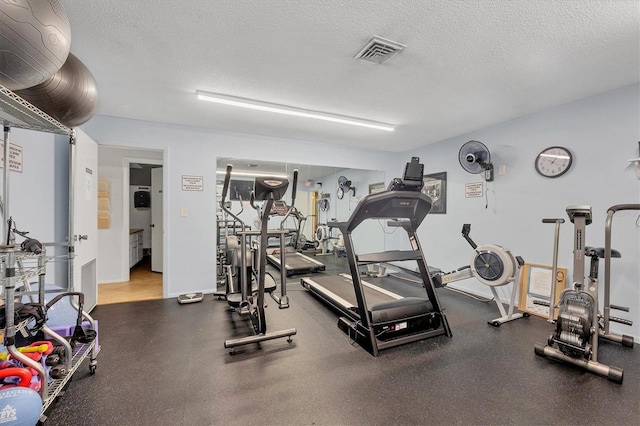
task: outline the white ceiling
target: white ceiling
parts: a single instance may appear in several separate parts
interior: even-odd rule
[[[99,91],[97,114],[381,150],[404,151],[504,121],[640,81],[640,1],[463,0],[178,0],[60,0],[71,22],[71,51],[93,72]],[[196,89],[373,120],[398,125],[393,133],[234,108],[196,100]],[[384,65],[375,65],[352,58],[373,34],[408,46]]]

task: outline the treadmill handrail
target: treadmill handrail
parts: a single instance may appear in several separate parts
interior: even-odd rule
[[[391,250],[389,251],[374,253],[357,254],[356,259],[359,265],[388,262],[411,260],[419,260],[423,256],[419,250]]]

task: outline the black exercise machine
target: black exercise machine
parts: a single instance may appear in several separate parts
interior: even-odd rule
[[[292,341],[291,336],[298,332],[295,328],[267,333],[265,310],[265,302],[266,250],[269,235],[268,222],[273,202],[282,198],[288,186],[288,179],[269,177],[257,177],[255,181],[254,190],[251,195],[251,205],[255,206],[254,201],[264,201],[261,211],[260,219],[261,225],[259,231],[240,231],[241,243],[241,253],[245,254],[242,258],[242,274],[247,274],[246,265],[248,252],[246,250],[246,237],[259,236],[258,248],[255,253],[258,259],[257,268],[257,289],[255,293],[248,288],[248,280],[242,280],[242,288],[238,305],[241,314],[246,313],[249,317],[255,335],[242,338],[226,340],[224,346],[232,349],[231,354],[235,354],[235,348],[238,346],[286,337],[288,342]],[[231,171],[230,164],[227,168],[227,177],[225,181],[225,188],[229,186],[227,181],[230,177]],[[231,300],[227,294],[227,301],[233,306],[235,300]],[[283,293],[281,300],[285,303],[286,293]],[[223,199],[227,192],[223,189]],[[281,286],[284,292],[284,281]],[[288,298],[286,304],[288,308]]]
[[[611,308],[628,312],[628,308],[610,304],[610,261],[612,257],[621,257],[620,253],[611,248],[611,223],[614,212],[622,210],[640,210],[640,204],[615,205],[609,209],[605,229],[605,248],[597,248],[586,246],[586,226],[592,222],[591,206],[567,206],[566,211],[574,227],[573,256],[573,286],[562,291],[557,307],[558,316],[554,333],[549,337],[546,345],[536,344],[534,350],[536,354],[575,365],[593,373],[604,376],[615,382],[623,383],[623,369],[600,363],[598,359],[598,347],[600,338],[620,343],[624,346],[633,347],[633,336],[612,334],[609,329],[609,322],[613,321],[627,325],[632,325],[632,321],[609,316]],[[604,317],[598,312],[598,271],[600,258],[605,258]],[[591,258],[589,277],[585,280],[584,273],[586,256]],[[555,283],[552,283],[551,295],[555,294]]]
[[[282,270],[282,264],[287,276],[320,272],[325,270],[325,265],[319,261],[298,251],[298,245],[301,239],[302,231],[302,224],[306,218],[299,212],[295,206],[298,170],[294,170],[293,174],[292,201],[281,222],[280,229],[284,231],[284,225],[287,219],[292,218],[296,223],[296,229],[293,234],[293,251],[285,252],[284,259],[277,254],[269,254],[266,259],[277,269]],[[280,250],[282,253],[282,246]]]
[[[234,234],[230,235],[226,234],[225,239],[224,257],[217,261],[223,261],[225,290],[221,292],[215,292],[214,296],[225,299],[233,309],[237,309],[246,314],[249,304],[249,297],[257,291],[257,285],[259,269],[257,263],[256,250],[251,241],[260,235],[260,231],[253,231],[241,219],[238,214],[234,214],[230,209],[230,205],[225,201],[229,188],[232,170],[232,165],[228,165],[226,171],[221,197],[220,206],[225,215],[232,218],[226,222],[233,221],[235,230]],[[276,281],[270,273],[265,273],[265,290],[278,304],[280,308],[288,308],[288,298],[286,294],[286,276],[281,273],[280,282],[280,296],[275,295]],[[268,230],[268,236],[277,236],[280,242],[280,247],[284,249],[284,235],[289,231],[275,230]],[[251,206],[260,213],[260,210],[251,199]]]
[[[305,277],[301,279],[302,286],[342,314],[338,322],[339,328],[373,355],[377,356],[381,350],[424,339],[443,335],[451,337],[449,324],[438,299],[416,232],[431,208],[431,199],[420,192],[423,184],[423,167],[416,156],[407,164],[403,179],[397,178],[392,181],[387,191],[366,196],[360,201],[347,221],[330,224],[340,229],[343,235],[351,275]],[[392,261],[416,261],[427,297],[404,297],[363,281],[360,275],[359,266]],[[393,219],[406,231],[412,250],[399,250],[376,253],[358,254],[354,251],[352,232],[364,221],[370,219]]]

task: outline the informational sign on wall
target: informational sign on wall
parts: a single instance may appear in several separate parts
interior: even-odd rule
[[[465,198],[471,198],[482,197],[484,192],[484,187],[482,182],[476,182],[474,183],[469,183],[465,184]]]
[[[9,169],[13,171],[22,172],[23,170],[23,158],[22,147],[11,143],[9,147],[10,151],[9,164]],[[0,142],[0,168],[4,168],[4,142]]]
[[[182,175],[182,191],[203,191],[203,176],[196,176]]]

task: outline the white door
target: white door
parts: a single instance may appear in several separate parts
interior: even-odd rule
[[[151,269],[154,272],[163,272],[163,171],[162,167],[158,167],[151,170],[151,181],[152,185],[151,194]]]
[[[75,255],[73,269],[73,289],[84,293],[85,299],[84,311],[90,312],[95,306],[97,302],[97,271],[96,262],[98,250],[97,198],[98,176],[98,144],[78,129],[75,147],[74,170],[73,219],[74,247]]]

